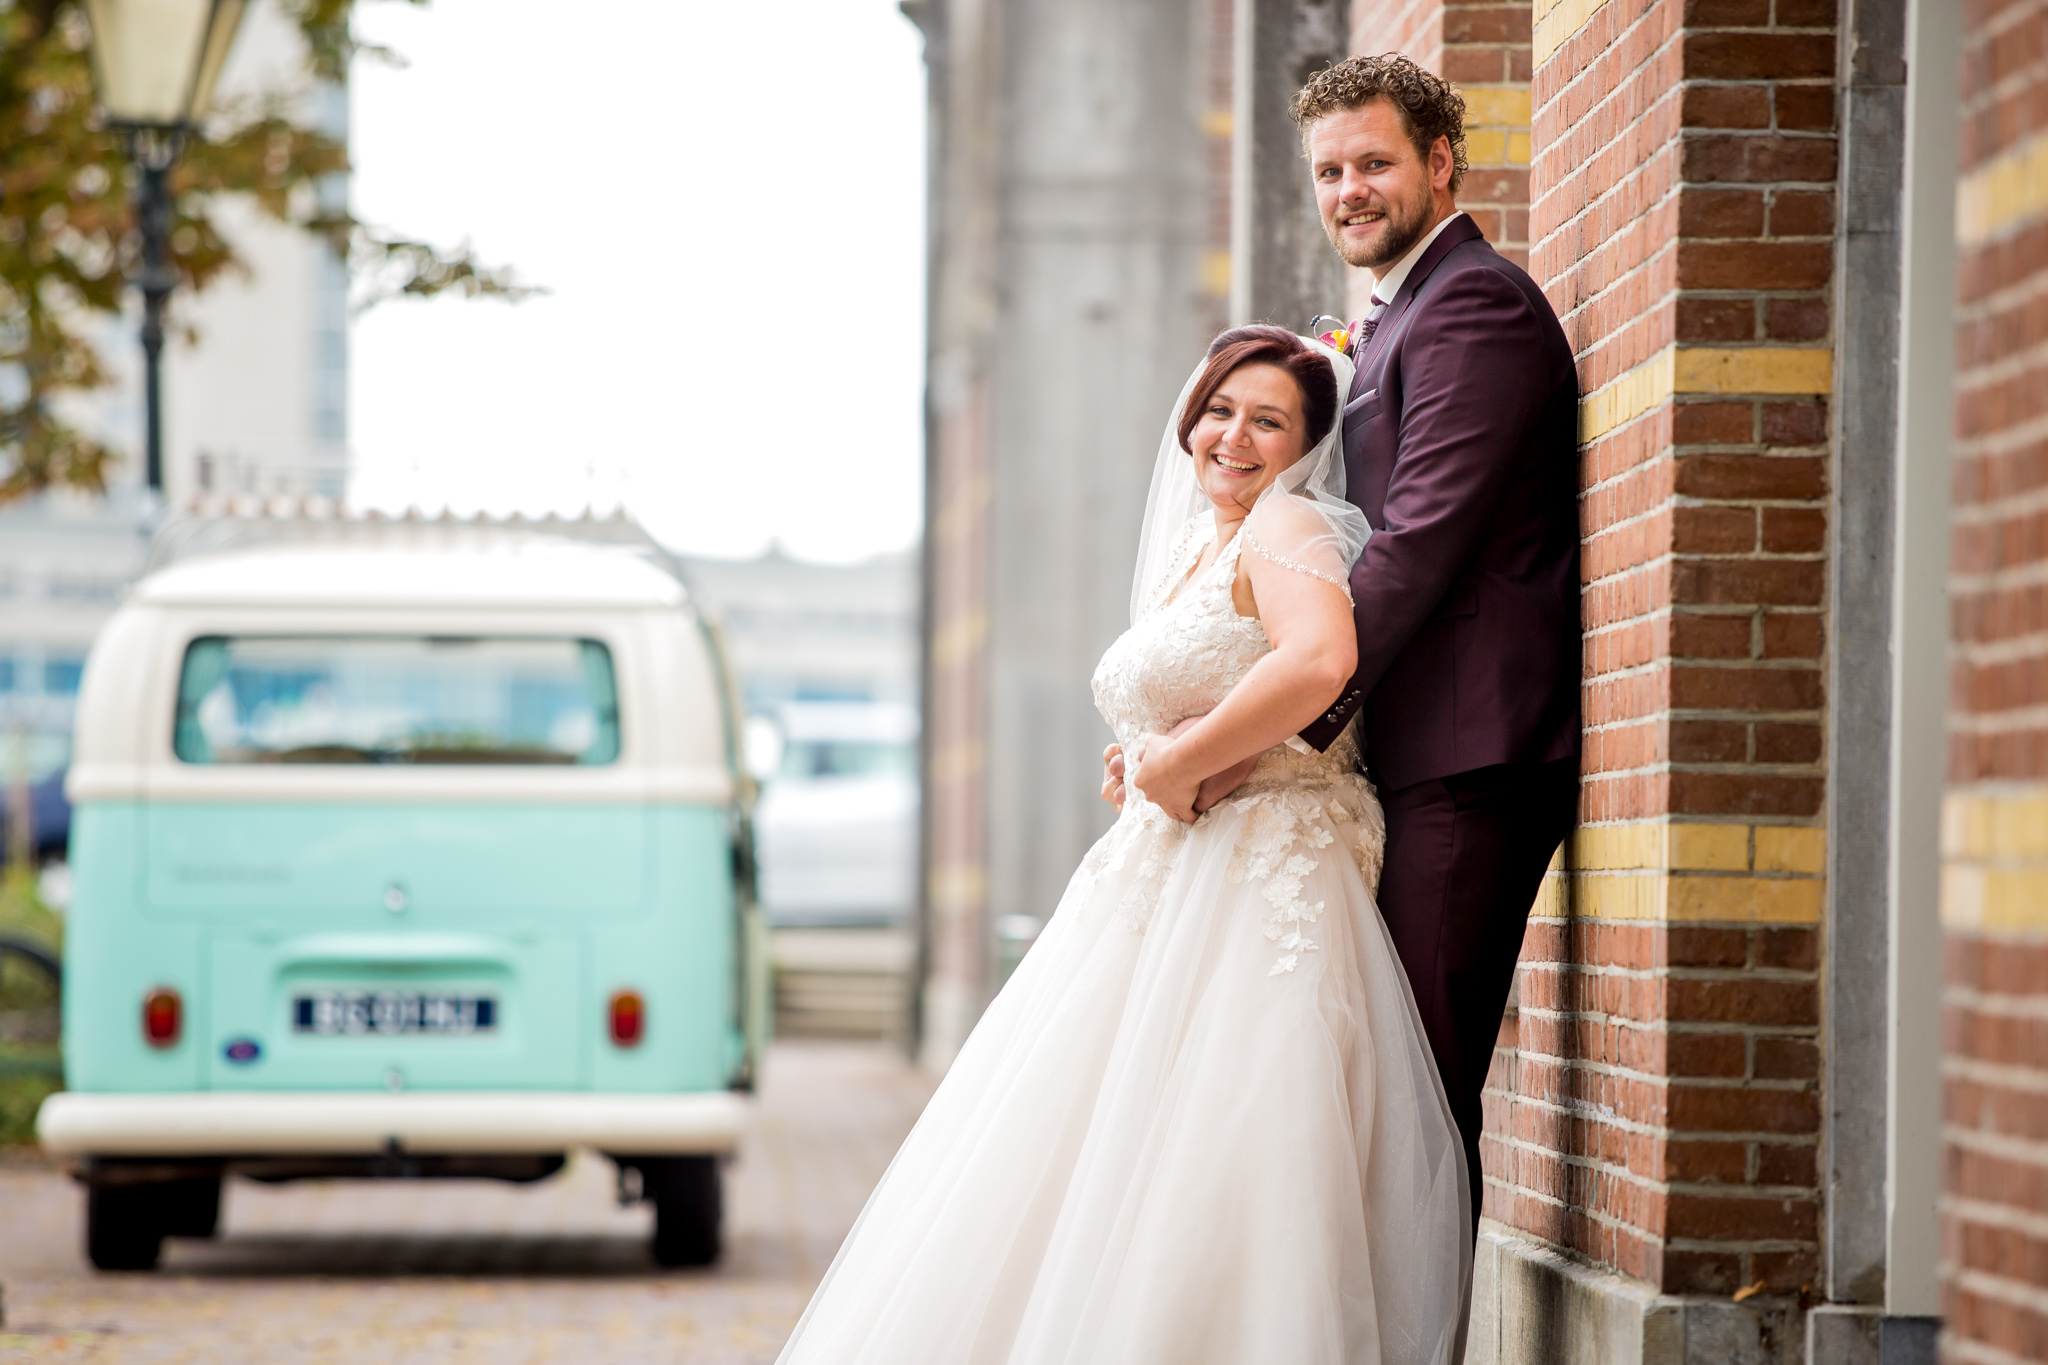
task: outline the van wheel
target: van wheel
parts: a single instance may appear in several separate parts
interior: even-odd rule
[[[222,1179],[217,1175],[133,1184],[93,1186],[88,1190],[87,1249],[90,1261],[101,1270],[147,1270],[157,1267],[163,1236],[213,1237],[218,1229]]]
[[[652,1246],[655,1262],[666,1267],[706,1266],[715,1262],[721,1253],[722,1191],[717,1158],[709,1155],[647,1159],[639,1162],[646,1195],[655,1206],[655,1228]]]
[[[149,1185],[88,1187],[86,1250],[93,1267],[105,1271],[136,1271],[156,1269],[165,1230],[161,1220],[162,1212],[156,1190]]]
[[[211,1239],[217,1233],[223,1180],[217,1176],[180,1179],[148,1187],[156,1191],[161,1212],[161,1225],[166,1235]]]

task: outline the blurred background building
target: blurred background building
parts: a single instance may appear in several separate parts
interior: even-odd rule
[[[919,882],[918,679],[919,558],[913,553],[886,554],[853,564],[827,565],[793,560],[779,544],[751,560],[686,556],[680,561],[694,596],[716,620],[745,701],[747,762],[763,786],[755,814],[759,896],[773,933],[778,1030],[784,1034],[908,1039],[916,946],[915,921]]]

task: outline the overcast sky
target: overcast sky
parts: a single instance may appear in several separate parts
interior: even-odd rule
[[[364,501],[446,503],[458,512],[565,509],[620,498],[662,538],[689,552],[742,557],[778,539],[803,558],[845,561],[912,544],[920,526],[924,126],[921,38],[890,0],[788,0],[780,5],[604,0],[573,6],[524,0],[434,0],[425,7],[376,3],[357,10],[361,32],[406,56],[402,70],[359,59],[351,84],[354,210],[371,223],[449,246],[462,241],[551,292],[515,306],[486,301],[390,302],[363,315],[352,328],[349,428]]]

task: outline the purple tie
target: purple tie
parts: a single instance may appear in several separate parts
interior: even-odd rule
[[[1385,302],[1374,296],[1371,306],[1360,324],[1356,353],[1362,357],[1365,347],[1371,340],[1388,306]]]

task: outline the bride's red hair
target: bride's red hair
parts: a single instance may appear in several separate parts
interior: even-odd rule
[[[1337,399],[1335,373],[1327,357],[1285,328],[1261,324],[1229,329],[1217,336],[1208,349],[1207,362],[1181,414],[1177,430],[1179,445],[1191,454],[1191,433],[1226,377],[1244,365],[1261,363],[1275,365],[1292,375],[1300,392],[1306,431],[1304,455],[1326,436],[1336,416]]]

